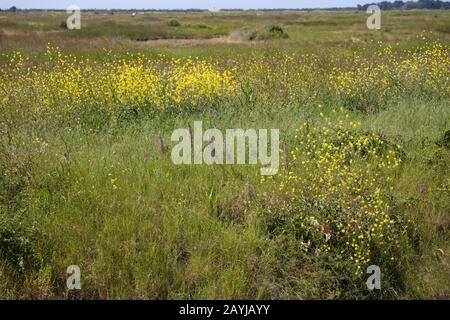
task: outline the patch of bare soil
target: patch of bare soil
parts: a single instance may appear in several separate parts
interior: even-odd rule
[[[210,44],[244,44],[251,45],[255,44],[255,41],[250,41],[240,38],[235,37],[231,36],[216,37],[210,38],[175,38],[171,39],[155,38],[138,38],[134,40],[145,45],[159,45],[163,46],[176,47],[188,47],[205,45]]]
[[[2,29],[1,32],[2,36],[9,37],[21,37],[30,35],[30,34],[38,36],[43,36],[45,35],[59,33],[63,31],[57,30],[44,31],[38,30],[28,30],[8,29]]]

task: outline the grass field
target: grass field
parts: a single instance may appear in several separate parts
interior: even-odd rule
[[[450,81],[450,11],[383,11],[381,31],[366,29],[366,12],[287,12],[116,13],[83,11],[81,30],[67,30],[61,26],[68,16],[62,12],[0,13],[0,299],[450,299],[450,172]],[[203,121],[203,128],[280,129],[280,170],[276,176],[262,177],[258,165],[175,165],[171,158],[171,136],[174,129],[192,127],[195,121]],[[71,265],[80,266],[82,289],[71,293],[66,286],[66,268]],[[368,291],[366,268],[372,264],[380,267],[382,276],[381,290]]]

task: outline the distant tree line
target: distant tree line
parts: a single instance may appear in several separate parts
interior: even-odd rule
[[[384,1],[377,3],[368,4],[362,5],[358,5],[357,8],[359,10],[367,10],[368,6],[375,4],[375,5],[379,6],[381,10],[402,10],[423,9],[446,10],[450,9],[450,2],[443,1],[437,0],[420,0],[418,1],[393,1],[395,2]]]
[[[391,2],[387,1],[362,5],[357,5],[357,7],[336,7],[328,8],[325,10],[336,11],[356,10],[365,11],[371,5],[378,5],[381,10],[404,10],[421,9],[442,10],[446,10],[450,9],[450,1],[432,0],[419,0],[417,1],[395,1]],[[91,8],[93,9],[82,9],[83,12],[99,12],[112,14],[115,12],[203,12],[206,10],[200,9],[135,9],[114,9],[108,10]],[[222,11],[300,11],[310,11],[321,10],[316,8],[302,9],[298,9],[273,8],[271,9],[253,9],[249,10],[239,9],[225,9]],[[64,11],[66,10],[25,9],[20,9],[13,5],[10,9],[3,10],[9,12],[26,11]]]
[[[198,9],[194,8],[188,9],[139,9],[135,8],[127,9],[102,9],[92,8],[86,9],[80,8],[80,11],[85,12],[109,13],[120,12],[178,12],[204,12],[204,9]],[[9,12],[19,12],[17,11],[26,12],[34,11],[41,12],[45,12],[49,11],[56,12],[65,12],[67,9],[32,9],[34,8],[22,9],[15,7],[17,6],[12,6],[11,8],[3,10],[1,8],[0,11]]]

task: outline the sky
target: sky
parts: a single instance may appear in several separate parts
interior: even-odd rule
[[[0,9],[6,9],[15,6],[22,9],[30,8],[45,9],[64,9],[71,5],[76,5],[83,9],[97,8],[98,9],[109,9],[113,8],[118,9],[178,9],[197,8],[201,9],[218,8],[238,8],[242,9],[267,8],[318,8],[355,6],[361,4],[372,1],[356,0],[68,0],[0,0]]]

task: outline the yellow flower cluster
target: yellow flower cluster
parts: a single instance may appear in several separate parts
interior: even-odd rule
[[[316,55],[310,54],[293,54],[278,52],[271,55],[254,57],[246,61],[236,61],[234,65],[238,65],[240,70],[246,71],[238,75],[241,83],[246,83],[251,85],[256,98],[264,104],[277,99],[280,104],[284,105],[293,101],[299,101],[299,99],[314,99],[319,85],[323,87],[323,82],[322,80],[324,72],[319,59]]]
[[[48,47],[46,61],[36,64],[22,56],[20,52],[9,56],[10,62],[0,66],[0,91],[2,95],[0,109],[9,106],[10,110],[20,108],[22,115],[50,114],[55,118],[70,119],[70,115],[79,115],[91,110],[112,116],[119,110],[150,110],[171,107],[206,107],[219,99],[245,97],[239,100],[252,105],[256,102],[264,107],[273,106],[280,108],[290,104],[314,104],[318,100],[337,101],[349,108],[355,108],[367,111],[375,111],[390,99],[412,94],[436,97],[448,97],[450,90],[450,54],[449,47],[435,42],[414,50],[397,52],[390,46],[380,47],[379,51],[365,56],[358,54],[350,58],[344,55],[320,55],[277,52],[267,55],[259,54],[251,56],[219,58],[220,60],[192,58],[175,59],[164,56],[149,57],[139,53],[117,57],[108,52],[99,60],[81,59],[75,56],[62,54],[58,48]]]
[[[130,55],[124,58],[107,57],[101,61],[80,60],[70,55],[64,55],[56,48],[48,47],[46,62],[38,65],[32,65],[18,53],[11,55],[9,64],[1,77],[0,90],[5,93],[3,104],[20,105],[22,112],[55,113],[61,118],[68,112],[75,112],[87,107],[96,107],[108,112],[113,112],[120,108],[159,108],[185,106],[198,101],[211,101],[217,98],[227,98],[235,95],[238,87],[231,71],[220,69],[215,62],[197,59],[170,59],[161,55],[158,59],[147,59],[142,54]]]
[[[320,127],[311,127],[306,123],[297,129],[294,143],[296,147],[288,153],[289,161],[288,172],[276,179],[276,186],[283,199],[282,210],[290,212],[298,217],[296,223],[309,250],[314,248],[320,252],[334,250],[354,263],[356,274],[360,274],[364,266],[371,264],[372,250],[376,247],[385,251],[396,243],[394,228],[395,220],[389,215],[389,206],[383,197],[385,191],[390,190],[395,169],[401,165],[400,146],[389,143],[382,134],[360,132],[358,124],[352,122],[348,123],[339,111],[334,110],[333,122],[322,114],[324,125]]]
[[[355,55],[351,67],[335,65],[330,76],[331,87],[342,97],[347,105],[368,111],[376,111],[370,108],[377,108],[389,98],[407,94],[418,93],[443,95],[448,94],[450,87],[449,73],[450,69],[450,50],[439,43],[434,43],[417,49],[413,51],[409,50],[397,55],[390,46],[384,47],[376,54],[364,58],[359,55]]]
[[[181,104],[187,100],[186,98],[197,100],[206,97],[213,97],[232,96],[236,94],[238,87],[230,70],[225,70],[219,73],[217,63],[211,63],[197,59],[193,61],[190,57],[187,61],[173,60],[174,68],[172,68],[170,76],[168,80],[167,93],[168,97],[177,104]]]

